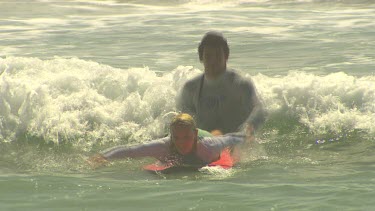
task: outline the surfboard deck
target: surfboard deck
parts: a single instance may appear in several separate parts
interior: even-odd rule
[[[161,173],[165,174],[181,172],[185,172],[198,171],[202,166],[196,167],[198,166],[180,165],[176,166],[176,165],[169,163],[163,163],[159,161],[158,162],[144,166],[143,169],[150,172],[155,173]],[[232,157],[229,149],[224,149],[220,156],[220,159],[209,164],[206,166],[212,167],[216,166],[220,167],[224,169],[229,169],[233,167],[236,163],[236,159]]]

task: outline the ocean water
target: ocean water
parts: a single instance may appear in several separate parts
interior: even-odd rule
[[[19,1],[0,0],[0,210],[273,210],[373,210],[375,206],[375,154],[375,2],[371,0],[152,0],[79,0],[51,1],[47,0]],[[175,98],[184,83],[203,71],[197,53],[197,46],[204,33],[210,30],[219,30],[227,37],[231,52],[228,65],[253,80],[269,114],[267,122],[257,134],[257,145],[243,151],[243,162],[229,171],[206,167],[200,171],[156,176],[142,170],[142,166],[154,161],[148,159],[115,161],[110,166],[94,170],[90,169],[85,161],[89,156],[112,146],[142,143],[167,134],[167,125],[175,110]]]

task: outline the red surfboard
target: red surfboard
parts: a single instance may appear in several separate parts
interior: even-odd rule
[[[143,169],[151,172],[158,173],[168,173],[186,171],[197,171],[199,168],[192,166],[176,166],[170,163],[163,163],[159,161],[153,164],[150,164],[143,167]],[[223,150],[220,156],[220,159],[211,163],[206,166],[208,166],[212,167],[213,166],[218,166],[223,168],[224,169],[229,169],[233,167],[237,162],[238,161],[234,158],[232,156],[229,149],[228,148],[224,150]]]

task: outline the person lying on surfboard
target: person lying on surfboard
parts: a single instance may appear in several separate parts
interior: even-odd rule
[[[87,162],[94,168],[104,165],[110,161],[118,159],[128,158],[153,157],[166,164],[175,165],[191,165],[199,167],[202,167],[219,160],[224,151],[229,152],[228,149],[237,145],[245,142],[246,136],[242,133],[233,133],[217,136],[212,136],[209,132],[198,129],[194,120],[189,114],[183,113],[175,116],[170,125],[170,135],[166,137],[138,145],[129,147],[123,146],[119,146],[105,150],[104,152],[89,158]]]

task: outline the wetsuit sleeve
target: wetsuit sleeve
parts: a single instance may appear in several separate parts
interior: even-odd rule
[[[239,129],[243,129],[246,125],[246,124],[250,124],[253,125],[254,129],[256,130],[265,122],[266,114],[263,104],[259,98],[256,90],[254,85],[253,85],[252,81],[249,80],[243,88],[244,92],[243,97],[244,95],[245,105],[250,105],[252,109],[250,113],[250,114],[244,123],[244,124],[241,125]]]
[[[157,159],[161,159],[167,155],[169,151],[169,145],[170,137],[166,137],[164,138],[152,141],[148,143],[132,146],[129,147],[125,146],[119,146],[106,150],[101,154],[108,160],[127,158],[151,157],[153,157]]]
[[[244,143],[246,137],[244,133],[231,133],[221,136],[210,137],[206,137],[201,140],[200,141],[200,145],[198,148],[198,155],[205,161],[210,162],[215,160],[219,158],[221,153],[225,148],[233,146]]]

